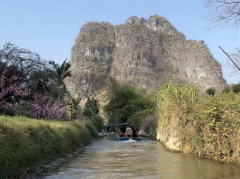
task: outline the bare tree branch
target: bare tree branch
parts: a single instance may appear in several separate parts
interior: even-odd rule
[[[231,61],[238,70],[240,71],[240,68],[230,56],[231,55],[228,55],[219,45],[219,47]]]
[[[29,50],[21,48],[16,47],[14,44],[10,43],[6,43],[3,48],[4,49],[0,49],[0,62],[4,63],[8,66],[15,66],[23,75],[22,77],[21,75],[21,80],[25,81],[29,80],[30,77],[34,71],[44,70],[46,63],[46,61],[41,60],[40,55],[36,53],[34,53]]]
[[[226,25],[233,24],[237,29],[240,23],[240,1],[235,0],[207,0],[206,5],[206,7],[211,9],[212,11],[209,15],[209,21],[214,22],[212,23],[216,26],[215,27],[221,24]]]
[[[88,99],[96,97],[99,92],[99,91],[103,86],[103,80],[101,76],[93,73],[78,73],[80,74],[72,75],[71,79],[74,84],[75,88],[74,90],[78,95],[79,96],[83,98],[87,98]]]

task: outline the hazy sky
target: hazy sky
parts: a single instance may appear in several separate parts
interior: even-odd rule
[[[234,27],[228,26],[224,28],[216,28],[209,31],[209,21],[207,21],[207,15],[211,11],[204,6],[205,0],[116,0],[0,0],[0,49],[7,42],[11,42],[21,48],[25,48],[40,54],[43,59],[49,60],[53,60],[57,63],[62,63],[66,58],[71,59],[71,49],[78,34],[82,26],[86,23],[92,21],[104,21],[116,25],[124,23],[130,16],[134,16],[148,18],[152,15],[156,14],[164,17],[169,20],[176,29],[184,34],[188,40],[204,40],[214,57],[222,65],[223,73],[223,77],[230,83],[238,83],[240,78],[240,73],[236,74],[231,73],[233,70],[229,66],[229,60],[218,47],[219,45],[226,51],[230,53],[234,52],[236,48],[240,47],[240,35]]]

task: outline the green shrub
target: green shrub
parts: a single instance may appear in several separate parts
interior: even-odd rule
[[[207,94],[211,96],[214,96],[216,93],[216,89],[213,87],[209,88],[206,90],[206,92]]]
[[[240,84],[236,84],[232,86],[232,89],[234,93],[239,93],[240,91]]]
[[[92,136],[96,137],[98,136],[98,132],[101,132],[103,128],[103,121],[100,117],[97,121],[95,118],[91,118],[90,121],[92,121],[86,124],[88,125],[86,125]]]

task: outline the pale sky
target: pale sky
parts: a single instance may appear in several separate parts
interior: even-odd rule
[[[235,27],[227,26],[223,28],[219,27],[209,31],[209,21],[207,21],[207,15],[211,11],[204,6],[205,0],[115,0],[0,0],[0,49],[7,42],[11,42],[21,48],[25,48],[37,53],[44,59],[49,60],[53,60],[57,63],[61,64],[66,59],[71,59],[71,49],[74,44],[74,41],[83,25],[88,22],[93,21],[102,22],[100,21],[108,22],[114,25],[118,25],[124,23],[131,16],[143,17],[147,19],[152,15],[159,15],[165,17],[177,30],[182,32],[186,36],[187,40],[203,40],[210,50],[214,57],[222,66],[223,76],[229,84],[240,82],[240,73],[236,74],[231,73],[233,70],[229,66],[230,61],[228,59],[218,46],[220,46],[229,53],[234,52],[236,48],[240,48],[240,36]]]

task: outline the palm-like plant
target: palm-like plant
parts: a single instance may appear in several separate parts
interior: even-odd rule
[[[55,63],[54,61],[50,61],[49,64],[51,64],[53,66],[54,72],[54,78],[57,83],[58,87],[59,97],[59,102],[61,99],[61,87],[62,85],[65,92],[65,88],[64,79],[71,76],[71,71],[69,70],[71,66],[70,64],[65,61],[68,59],[65,59],[63,63],[62,63],[60,67],[60,65]]]

